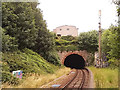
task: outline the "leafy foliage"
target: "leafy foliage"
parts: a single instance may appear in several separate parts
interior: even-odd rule
[[[102,52],[103,52],[107,55],[110,49],[110,47],[108,45],[108,37],[110,33],[110,31],[108,30],[104,30],[102,34],[101,41],[102,45],[101,43],[102,47]]]
[[[31,48],[33,45],[34,47],[34,43],[36,38],[37,31],[36,33],[37,29],[35,27],[34,13],[30,4],[31,3],[26,3],[14,2],[10,3],[6,2],[8,3],[2,3],[2,20],[3,18],[2,25],[2,26],[5,30],[6,28],[6,34],[11,35],[9,36],[15,37],[18,41],[19,48],[26,48],[24,47]]]
[[[63,39],[59,39],[61,40],[56,39],[56,43],[55,41],[56,45],[60,46],[63,45],[69,45],[70,43],[71,42]]]
[[[95,53],[93,52],[97,51],[98,45],[98,32],[94,30],[92,31],[86,32],[80,33],[80,34],[78,38],[78,45],[79,43],[78,48],[80,50],[87,50],[89,52]]]
[[[120,55],[119,57],[120,53],[120,21],[118,21],[118,26],[115,26],[111,25],[109,29],[104,31],[102,35],[102,52],[106,54],[108,59],[110,60],[108,62],[110,63],[110,67],[115,68],[117,66],[118,68],[119,65],[117,64],[120,64],[119,59],[120,61]],[[117,5],[117,9],[118,17],[120,16],[120,9],[119,4],[120,6],[120,1],[118,0],[112,2],[115,3]]]
[[[57,55],[52,55],[49,53],[47,52],[54,52],[55,43],[54,40],[54,35],[52,33],[51,34],[47,28],[46,21],[44,20],[43,19],[42,11],[38,8],[37,7],[38,3],[36,2],[28,2],[30,3],[22,2],[5,2],[3,3],[2,4],[2,20],[3,18],[2,24],[2,28],[6,30],[5,34],[3,38],[3,45],[4,45],[3,49],[5,49],[2,51],[11,51],[16,49],[15,46],[18,47],[19,51],[25,48],[33,49],[32,50],[38,53],[48,61],[51,62],[49,61],[53,62],[53,59],[54,57],[54,62],[59,63]],[[15,45],[14,43],[18,42]],[[11,47],[12,49],[12,50],[10,49]],[[48,60],[51,59],[52,59],[52,60]]]
[[[108,43],[109,41],[108,46],[112,49],[109,51],[110,57],[115,57],[116,59],[120,59],[120,55],[119,57],[120,53],[120,27],[114,27],[114,26],[110,28],[110,34],[108,38]]]
[[[120,63],[120,61],[119,60],[115,60],[117,59],[113,57],[114,58],[110,58],[108,62],[110,64],[110,68],[113,69],[118,68]]]
[[[22,52],[18,50],[19,51],[11,52],[13,53],[9,52],[3,53],[3,57],[2,57],[3,59],[2,64],[3,62],[2,74],[3,78],[2,76],[3,83],[8,82],[12,84],[16,84],[19,83],[19,79],[18,81],[15,77],[13,77],[11,73],[13,72],[11,71],[22,70],[24,74],[22,75],[25,75],[27,73],[40,73],[38,74],[52,73],[58,68],[52,64],[48,63],[45,59],[35,52],[32,51],[32,50],[25,48],[27,49],[23,49]]]
[[[77,37],[69,36],[70,35],[66,36],[62,36],[61,39],[63,39],[69,41],[75,40]]]
[[[12,71],[21,70],[22,70],[24,74],[29,73],[40,73],[38,74],[45,73],[53,73],[54,71],[57,67],[53,65],[54,64],[59,66],[61,65],[57,53],[54,48],[55,45],[54,36],[47,28],[46,21],[44,20],[43,19],[42,11],[38,8],[37,7],[38,3],[36,2],[27,2],[29,3],[23,2],[6,2],[2,3],[2,27],[1,31],[3,31],[2,36],[2,37],[0,35],[0,39],[2,38],[3,54],[3,58],[2,56],[3,62],[2,60],[3,65],[2,75],[4,75],[4,77],[2,77],[2,81],[3,83],[7,82],[15,85],[19,83],[19,82],[18,78],[13,77],[11,73]],[[52,64],[49,63],[54,63]]]
[[[87,66],[93,66],[94,64],[94,59],[95,61],[94,54],[92,53],[90,53],[87,58],[86,61]]]
[[[20,80],[12,75],[10,72],[2,71],[2,83],[8,82],[9,84],[18,85],[20,82]]]
[[[78,50],[77,43],[78,45],[77,38],[78,37],[68,36],[62,36],[61,39],[57,39],[55,40],[56,48],[57,51],[62,51],[60,52],[65,51],[73,51]]]
[[[61,66],[60,61],[60,59],[56,51],[55,50],[53,51],[46,52],[46,57],[44,57],[48,60],[47,61],[55,65],[60,66]]]
[[[15,37],[12,37],[8,35],[5,35],[5,31],[6,30],[2,29],[2,33],[3,31],[2,36],[2,51],[4,52],[8,51],[12,51],[17,50],[18,46],[17,43],[17,39],[16,41]]]
[[[109,58],[114,58],[119,59],[120,58],[119,54],[120,56],[120,27],[113,26],[112,25],[109,29],[104,31],[102,35],[102,50],[105,54],[106,52]]]
[[[120,1],[118,0],[114,0],[116,1],[112,0],[114,1],[112,2],[117,5],[117,12],[119,17],[120,13],[120,9],[119,4],[120,6]]]
[[[23,49],[21,53],[21,51],[17,51],[12,53],[8,52],[3,54],[3,62],[6,62],[8,64],[10,68],[10,72],[17,70],[21,70],[25,73],[33,73],[31,72],[36,73],[40,73],[45,72],[52,73],[53,71],[53,69],[46,60],[45,60],[39,55],[31,50],[27,49],[24,49],[24,51]]]

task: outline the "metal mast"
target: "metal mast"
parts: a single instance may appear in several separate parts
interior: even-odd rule
[[[99,55],[100,67],[102,63],[101,62],[101,10],[99,10]]]

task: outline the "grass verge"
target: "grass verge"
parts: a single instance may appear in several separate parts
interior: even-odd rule
[[[70,70],[69,68],[64,67],[58,70],[53,74],[39,74],[41,75],[36,74],[28,75],[26,79],[19,85],[15,86],[10,85],[6,83],[2,85],[4,86],[1,87],[6,88],[40,88],[40,86],[41,86],[48,83],[61,76],[68,73]]]
[[[118,88],[118,69],[103,68],[102,68],[88,67],[92,72],[94,76],[95,88]]]

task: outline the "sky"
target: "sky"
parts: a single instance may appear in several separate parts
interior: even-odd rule
[[[117,16],[116,9],[116,5],[112,3],[112,0],[39,0],[40,5],[37,7],[41,9],[43,13],[43,17],[46,22],[48,27],[47,28],[51,31],[57,27],[64,25],[69,25],[76,26],[76,28],[79,28],[78,32],[86,32],[92,30],[99,30],[98,26],[99,20],[99,10],[101,10],[101,28],[104,29],[108,29],[111,24],[115,25],[117,24],[116,20],[118,19]]]

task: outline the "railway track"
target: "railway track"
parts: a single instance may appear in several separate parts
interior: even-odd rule
[[[84,88],[88,88],[89,82],[89,78],[90,78],[89,74],[89,70],[85,68],[86,69],[76,69],[76,71],[74,77],[68,81],[68,82],[60,87],[58,87],[63,89],[61,90],[65,90],[67,88],[77,88],[75,89],[79,88],[80,89]]]
[[[57,88],[61,90],[61,89],[64,90],[69,89],[67,88],[81,89],[86,88],[90,88],[91,76],[91,75],[90,71],[86,68],[82,69],[72,69],[72,71],[66,75],[62,76],[61,78],[56,80],[57,81],[53,81],[49,84],[48,84],[43,87],[40,88]]]

